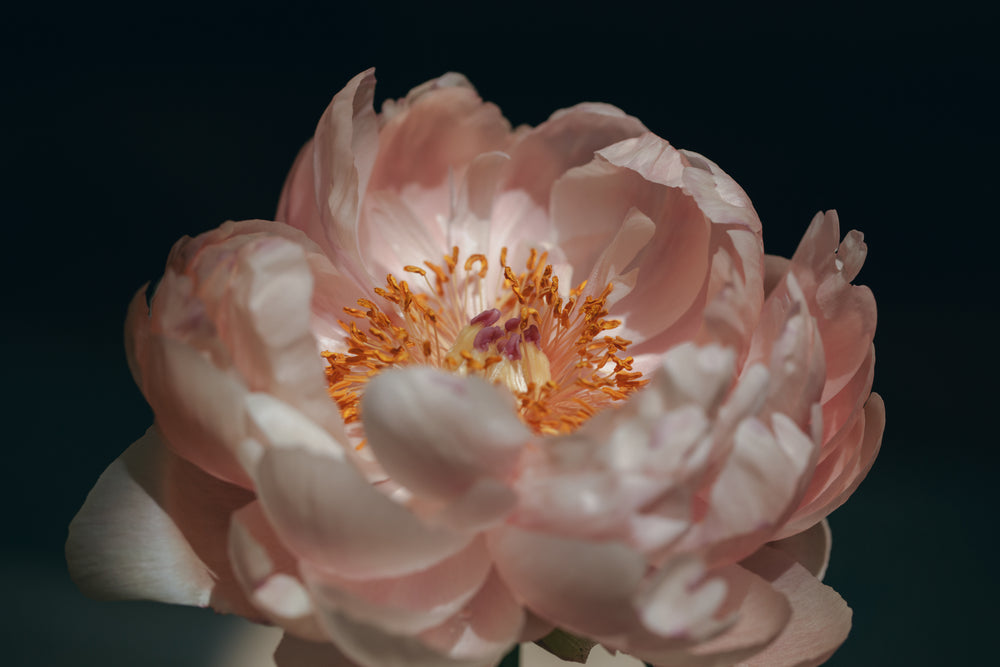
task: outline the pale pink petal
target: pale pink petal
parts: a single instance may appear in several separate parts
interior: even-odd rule
[[[725,345],[736,350],[738,359],[742,360],[747,353],[753,331],[759,318],[763,299],[762,267],[760,261],[760,240],[758,235],[745,228],[715,226],[713,230],[713,245],[716,249],[712,257],[711,272],[705,293],[705,304],[702,314],[703,322],[699,331],[691,339],[701,344],[714,343]]]
[[[253,498],[249,492],[211,477],[167,450],[155,428],[151,429],[106,469],[70,526],[66,549],[71,577],[86,594],[103,599],[152,599],[170,603],[207,606],[252,617],[258,615],[247,603],[235,582],[226,557],[225,534],[230,514]]]
[[[334,98],[320,120],[312,144],[305,147],[284,189],[279,207],[279,219],[304,232],[317,243],[335,264],[363,283],[364,259],[358,247],[358,223],[362,200],[367,188],[379,143],[377,123],[372,103],[375,82],[373,70],[368,70],[356,76]],[[312,207],[309,202],[310,192],[313,197]]]
[[[764,304],[760,321],[753,335],[746,364],[767,363],[771,377],[768,394],[761,414],[783,413],[808,432],[819,428],[819,422],[813,423],[812,417],[824,387],[824,350],[816,321],[808,309],[808,299],[793,275],[789,275],[781,287],[773,293]]]
[[[351,660],[346,656],[334,645],[327,641],[318,642],[299,638],[286,633],[282,638],[274,653],[274,660],[277,667],[365,667]]]
[[[804,529],[832,512],[844,503],[868,474],[879,451],[885,424],[885,410],[883,401],[878,394],[872,393],[850,435],[850,440],[840,450],[840,456],[829,458],[817,467],[817,473],[827,480],[821,492],[804,504],[777,537],[784,537]]]
[[[827,381],[823,394],[824,400],[840,391],[851,379],[868,354],[876,326],[876,308],[873,295],[867,287],[849,284],[864,261],[865,247],[858,233],[854,232],[841,242],[839,236],[839,220],[835,211],[815,216],[793,257],[789,270],[799,281],[809,301],[810,312],[816,317],[825,352]]]
[[[555,112],[547,121],[521,135],[510,150],[511,158],[510,178],[505,184],[505,189],[521,189],[529,194],[546,209],[552,184],[569,169],[589,163],[597,151],[625,139],[645,133],[646,129],[639,120],[610,105],[594,103],[585,103]]]
[[[402,198],[416,217],[432,232],[430,241],[437,243],[441,253],[450,250],[444,243],[449,220],[455,215],[454,193],[464,177],[466,168],[480,154],[504,149],[508,141],[510,127],[496,106],[482,101],[467,80],[452,76],[411,95],[399,111],[386,120],[379,133],[379,149],[368,186],[370,193],[389,190]],[[370,256],[378,257],[378,249],[391,240],[396,228],[390,226],[379,229],[362,228],[362,241]]]
[[[464,378],[426,367],[413,368],[385,371],[368,383],[362,403],[363,418],[368,442],[379,462],[394,481],[424,498],[452,502],[467,492],[474,482],[484,477],[509,481],[519,460],[522,447],[534,437],[519,419],[511,393],[476,376]]]
[[[632,596],[638,589],[647,569],[646,563],[640,554],[618,542],[594,542],[562,538],[505,526],[490,533],[490,546],[499,574],[517,598],[538,615],[557,624],[562,629],[593,638],[627,632],[635,625],[636,615],[632,605]]]
[[[415,637],[403,636],[386,631],[378,624],[361,621],[334,607],[324,608],[324,623],[329,636],[343,651],[363,667],[494,667],[515,644],[521,632],[524,614],[496,576],[491,575],[473,599],[459,612],[439,626],[430,629]]]
[[[832,542],[831,530],[827,521],[824,519],[802,532],[768,544],[768,547],[775,549],[791,557],[810,572],[817,580],[822,581],[824,577],[830,557]]]
[[[298,572],[298,561],[284,547],[263,513],[259,503],[255,501],[234,513],[229,530],[228,552],[235,576],[250,600],[271,622],[299,636],[319,641],[325,638],[314,614],[314,606]]]
[[[377,626],[388,632],[410,636],[423,632],[446,621],[464,607],[481,588],[490,572],[492,565],[484,540],[480,538],[475,540],[466,548],[426,569],[399,577],[380,579],[347,579],[303,563],[303,574],[319,606],[326,608],[334,608],[350,615],[353,619]]]
[[[427,526],[407,508],[380,492],[345,458],[329,451],[330,443],[273,443],[264,451],[257,468],[257,485],[262,505],[283,542],[300,557],[346,577],[393,577],[424,569],[461,550],[469,543],[470,537],[443,528]]]
[[[779,637],[762,652],[755,655],[745,663],[750,667],[813,667],[826,661],[846,638],[851,626],[852,612],[840,596],[831,588],[822,584],[811,573],[790,557],[774,549],[765,547],[744,562],[744,566],[764,578],[791,602],[792,612],[791,620]]]
[[[711,489],[705,516],[685,537],[684,542],[688,547],[708,547],[712,563],[731,562],[750,553],[774,535],[798,504],[815,462],[817,447],[791,420],[779,413],[774,413],[769,426],[754,418],[744,419],[736,430],[732,449]]]
[[[639,270],[635,289],[615,305],[614,314],[624,320],[623,336],[639,342],[651,337],[675,322],[692,304],[701,292],[708,272],[710,252],[710,224],[694,198],[685,194],[679,173],[684,169],[680,155],[663,141],[646,134],[642,139],[630,139],[600,151],[593,162],[570,171],[553,186],[551,221],[558,235],[558,244],[574,271],[573,283],[590,275],[604,249],[610,245],[618,228],[609,222],[623,221],[634,207],[656,224],[656,231],[634,264]],[[592,285],[599,292],[605,285]]]
[[[736,564],[711,573],[714,577],[725,582],[726,600],[716,611],[717,621],[728,620],[728,627],[713,638],[677,648],[677,641],[670,643],[649,635],[640,634],[629,639],[627,643],[615,647],[659,667],[730,667],[754,655],[774,640],[788,623],[791,616],[791,608],[785,597],[758,575]]]

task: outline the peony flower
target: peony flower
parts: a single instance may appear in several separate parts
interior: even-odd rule
[[[846,639],[852,612],[822,580],[831,545],[825,517],[848,497],[873,464],[885,422],[882,400],[872,393],[875,302],[868,288],[850,285],[866,257],[861,233],[852,231],[841,241],[836,213],[817,214],[791,260],[764,255],[759,219],[742,188],[703,155],[676,149],[614,106],[587,103],[557,112],[541,126],[515,129],[458,74],[447,74],[374,111],[371,71],[356,76],[333,100],[288,176],[275,221],[232,222],[176,244],[150,304],[141,289],[128,310],[125,339],[131,371],[155,414],[154,426],[105,471],[71,526],[67,551],[72,576],[87,594],[205,606],[283,628],[277,665],[492,666],[520,642],[535,641],[566,657],[596,643],[655,665],[813,665],[823,661]]]

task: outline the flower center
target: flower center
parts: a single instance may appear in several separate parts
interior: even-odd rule
[[[604,333],[622,324],[607,317],[606,303],[613,287],[609,284],[599,294],[584,296],[586,281],[570,290],[565,300],[559,293],[559,282],[545,254],[532,249],[522,272],[517,273],[506,263],[507,248],[502,248],[499,259],[501,270],[495,290],[488,290],[489,260],[482,254],[472,254],[461,263],[457,246],[440,265],[425,260],[425,267],[407,266],[403,268],[424,283],[418,290],[389,273],[385,287],[374,288],[382,304],[363,298],[344,310],[355,321],[339,322],[346,332],[346,352],[323,351],[329,390],[347,425],[358,421],[360,398],[367,380],[386,368],[417,364],[431,365],[463,375],[478,374],[509,389],[517,397],[521,419],[537,433],[550,434],[570,432],[601,409],[623,399],[645,383],[625,353],[631,341]]]

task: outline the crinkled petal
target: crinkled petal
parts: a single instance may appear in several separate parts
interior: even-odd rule
[[[71,524],[66,549],[71,577],[86,594],[103,599],[151,599],[170,603],[207,606],[252,617],[257,615],[244,599],[234,579],[226,558],[225,535],[230,514],[253,499],[251,493],[210,476],[169,451],[156,429],[152,428],[106,469]]]
[[[852,612],[842,598],[831,588],[822,584],[804,567],[787,555],[773,548],[766,547],[743,562],[743,566],[764,578],[790,602],[792,610],[791,619],[781,635],[762,652],[749,659],[746,663],[749,667],[813,667],[826,661],[846,638],[851,626]]]

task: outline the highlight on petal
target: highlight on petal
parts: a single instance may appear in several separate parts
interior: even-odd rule
[[[411,369],[385,371],[368,383],[362,405],[363,419],[368,442],[379,462],[393,480],[424,498],[448,502],[456,500],[481,478],[508,480],[518,462],[523,445],[532,439],[532,435],[518,417],[511,393],[476,377],[464,378],[427,368],[416,367]]]
[[[170,603],[209,607],[254,616],[234,582],[225,555],[224,533],[230,514],[253,498],[247,491],[213,478],[170,452],[154,426],[106,469],[71,524],[65,551],[72,578],[87,595],[103,599],[151,599]]]
[[[472,538],[443,528],[427,526],[410,510],[373,487],[349,461],[315,447],[307,448],[284,442],[265,451],[259,462],[256,479],[260,500],[272,524],[286,545],[301,558],[348,578],[398,576],[423,569],[463,549]]]

